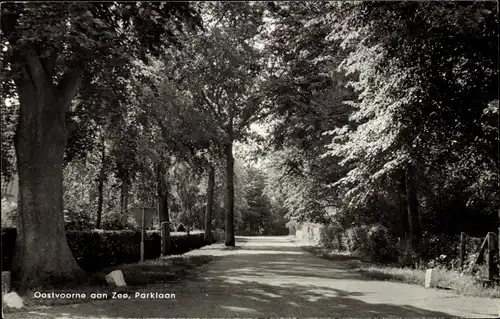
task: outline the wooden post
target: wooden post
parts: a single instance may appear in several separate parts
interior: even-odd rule
[[[482,262],[484,258],[484,252],[488,246],[487,247],[488,241],[489,236],[486,236],[480,248],[480,250],[476,260],[474,264],[478,264]]]
[[[461,232],[460,237],[460,269],[463,270],[464,263],[465,257],[466,244],[465,239],[465,233],[463,232]]]
[[[491,285],[493,283],[495,271],[494,257],[495,249],[495,240],[496,240],[494,232],[489,232],[488,235],[488,279]]]
[[[162,256],[166,256],[170,255],[171,251],[170,236],[170,229],[169,222],[162,222],[161,225],[161,234],[162,242],[161,240],[162,248]]]

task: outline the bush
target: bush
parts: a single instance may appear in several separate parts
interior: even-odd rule
[[[185,232],[186,230],[185,226],[181,223],[181,224],[178,225],[176,231],[179,232]]]
[[[343,251],[344,249],[342,242],[342,238],[343,234],[342,229],[339,225],[331,224],[330,225],[326,225],[321,229],[320,240],[320,245],[327,248],[338,251]]]
[[[102,215],[102,229],[107,230],[139,230],[140,228],[134,217],[129,214],[117,211],[110,211]]]
[[[64,210],[64,213],[66,230],[73,230],[77,231],[84,230],[90,230],[94,228],[94,224],[90,215],[86,212],[82,210],[75,210],[77,211],[69,210]]]
[[[379,224],[374,224],[376,225],[371,226],[368,232],[368,245],[369,243],[368,255],[372,260],[380,262],[391,262],[396,261],[398,256],[398,252],[396,246],[396,241],[392,239],[389,235],[389,230],[385,227]]]
[[[359,226],[351,228],[346,231],[346,238],[344,241],[349,251],[355,253],[366,254],[369,250],[368,240],[368,236],[369,226]]]
[[[128,231],[108,231],[94,230],[92,231],[67,231],[67,238],[69,246],[74,256],[81,268],[87,271],[95,271],[110,266],[122,263],[137,262],[140,258],[140,243],[141,237],[140,232]]]
[[[15,221],[17,214],[17,203],[4,197],[1,201],[1,227],[4,228],[14,228],[15,226]]]
[[[140,249],[141,235],[140,231],[127,230],[115,231],[94,230],[90,231],[67,231],[66,237],[70,248],[76,260],[82,269],[89,271],[95,271],[118,264],[138,262],[140,259]],[[204,238],[204,232],[197,232],[188,236],[186,233],[171,233],[171,246],[173,255],[177,255],[185,253],[191,250],[200,248],[205,245]],[[16,228],[2,228],[2,270],[10,270],[14,254],[16,235]],[[158,258],[161,254],[161,233],[158,231],[147,231],[145,235],[145,250],[144,255],[145,259],[151,259]],[[217,237],[213,235],[215,242]]]
[[[310,243],[334,250],[339,251],[345,251],[366,257],[376,261],[396,261],[398,254],[396,241],[389,236],[387,228],[378,224],[367,226],[368,225],[354,227],[344,230],[340,225],[334,224],[321,224],[303,223],[298,229],[298,233],[304,239]]]
[[[1,233],[1,245],[2,263],[1,265],[2,271],[11,269],[13,256],[14,256],[15,250],[16,234],[17,236],[16,228],[2,228]]]

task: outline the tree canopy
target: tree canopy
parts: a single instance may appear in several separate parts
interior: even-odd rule
[[[226,2],[16,3],[2,4],[2,181],[18,174],[20,187],[18,258],[15,278],[28,287],[38,280],[31,275],[39,270],[49,279],[57,267],[67,269],[66,278],[80,272],[64,242],[65,218],[72,221],[70,227],[116,229],[136,228],[127,212],[131,205],[159,206],[158,221],[204,229],[225,228],[227,246],[235,245],[235,234],[284,234],[287,220],[336,224],[344,229],[381,223],[393,237],[409,238],[415,252],[427,234],[460,233],[481,234],[499,227],[498,159],[498,9],[494,2],[361,2]],[[29,249],[29,243],[38,243],[37,249]]]

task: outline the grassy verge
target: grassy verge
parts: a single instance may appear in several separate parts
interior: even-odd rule
[[[43,288],[33,289],[21,295],[25,306],[21,310],[7,308],[3,311],[9,313],[19,311],[25,311],[45,306],[49,306],[73,304],[81,303],[100,300],[113,299],[113,295],[126,293],[131,294],[138,292],[143,292],[168,290],[174,284],[187,279],[193,279],[200,273],[201,267],[213,261],[216,258],[212,256],[187,256],[180,255],[176,256],[161,257],[155,260],[148,260],[143,263],[124,264],[107,268],[92,274],[94,278],[91,284],[77,287],[71,286],[65,288],[49,289]],[[127,287],[112,287],[108,286],[105,279],[105,275],[114,270],[122,270]],[[75,298],[69,299],[58,297],[36,298],[34,293],[63,294],[75,294]],[[92,298],[92,294],[100,294]],[[85,297],[81,296],[85,293]]]
[[[324,248],[312,246],[302,246],[301,248],[319,257],[337,262],[343,262],[343,265],[352,269],[358,272],[369,279],[387,281],[399,282],[424,286],[425,282],[425,269],[402,268],[396,266],[374,263],[360,257],[354,256],[348,254],[335,252]],[[485,287],[476,277],[454,271],[441,268],[435,268],[437,272],[437,288],[450,290],[459,295],[464,296],[468,296],[490,298],[500,298],[500,287]]]

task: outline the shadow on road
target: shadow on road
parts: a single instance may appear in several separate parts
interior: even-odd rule
[[[372,280],[331,262],[314,256],[301,250],[283,238],[237,238],[237,244],[241,249],[224,250],[222,245],[209,247],[196,252],[197,255],[225,256],[214,263],[207,265],[201,277],[195,280],[163,288],[163,290],[176,295],[175,300],[145,300],[141,299],[118,301],[95,302],[87,304],[55,307],[29,315],[25,313],[12,318],[58,318],[67,317],[76,318],[161,317],[318,317],[453,317],[445,310],[433,311],[408,305],[412,296],[404,290],[406,286],[398,285],[404,296],[397,298],[397,293],[392,294],[397,300],[389,299],[380,288],[376,289],[367,282]],[[395,287],[390,283],[378,282],[386,287]],[[448,305],[443,309],[454,309]]]

